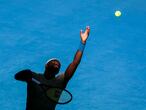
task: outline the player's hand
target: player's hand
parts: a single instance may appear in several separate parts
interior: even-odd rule
[[[80,35],[82,43],[84,43],[85,44],[90,32],[90,28],[91,27],[87,26],[85,31],[84,33],[81,29],[80,34]]]

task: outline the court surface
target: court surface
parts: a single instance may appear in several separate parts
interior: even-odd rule
[[[20,70],[28,68],[36,72],[42,73],[44,70],[44,63],[50,58],[55,57],[59,58],[62,64],[61,71],[62,73],[72,60],[75,53],[78,48],[80,41],[79,33],[80,29],[85,29],[86,24],[91,27],[91,32],[86,47],[82,61],[74,76],[67,87],[73,95],[73,99],[72,102],[66,105],[58,105],[56,110],[146,110],[146,7],[146,1],[144,0],[93,0],[18,0],[0,0],[0,100],[0,110],[25,110],[26,92],[26,83],[21,82],[14,80],[14,74]],[[114,12],[119,9],[122,13],[122,17],[115,17]]]

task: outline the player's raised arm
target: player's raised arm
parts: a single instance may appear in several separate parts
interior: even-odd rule
[[[27,82],[31,80],[32,78],[32,71],[28,69],[24,70],[23,70],[15,74],[15,78],[16,80],[25,81]]]
[[[91,27],[87,26],[85,31],[84,33],[81,29],[80,34],[80,36],[81,40],[80,45],[75,55],[73,60],[67,68],[65,72],[65,80],[67,81],[72,77],[78,66],[81,60],[82,56],[86,43],[88,37],[90,32],[90,28]]]

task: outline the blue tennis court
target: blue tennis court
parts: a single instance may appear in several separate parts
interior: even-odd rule
[[[14,80],[15,73],[24,69],[30,69],[36,72],[43,73],[45,62],[49,59],[53,57],[59,58],[62,64],[61,72],[64,72],[66,68],[73,58],[75,53],[78,48],[80,41],[79,31],[89,25],[91,29],[90,35],[88,40],[86,46],[82,60],[75,74],[69,83],[67,87],[73,95],[73,99],[69,104],[57,106],[57,110],[146,110],[146,19],[146,0],[108,0],[69,0],[71,1],[63,0],[0,0],[0,75],[0,99],[1,97],[0,106],[0,110],[25,110],[26,100],[26,83]],[[114,15],[116,10],[120,10],[122,14],[119,18]]]

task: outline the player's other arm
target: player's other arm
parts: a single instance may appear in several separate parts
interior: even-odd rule
[[[80,33],[81,41],[79,48],[76,53],[73,60],[67,68],[65,72],[65,79],[66,81],[70,80],[73,75],[75,72],[81,60],[83,53],[87,38],[88,38],[90,32],[90,28],[91,27],[87,26],[85,32],[83,33],[81,29]]]
[[[14,76],[16,80],[25,81],[27,82],[31,80],[32,78],[32,71],[28,69],[24,70],[23,70],[15,74],[15,76]]]

